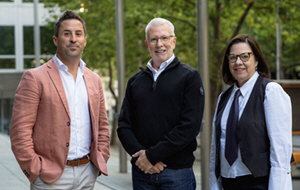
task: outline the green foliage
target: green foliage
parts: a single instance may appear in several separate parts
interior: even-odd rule
[[[280,7],[279,10],[280,15],[280,19],[282,26],[282,63],[283,61],[282,68],[287,71],[285,73],[287,77],[292,78],[296,78],[300,79],[300,53],[299,55],[300,44],[299,33],[300,29],[299,20],[299,16],[300,2],[296,0],[291,0],[289,1],[281,1]]]
[[[221,65],[224,50],[226,45],[233,36],[240,33],[246,33],[252,35],[258,42],[265,58],[267,60],[273,76],[275,76],[276,50],[276,22],[281,21],[282,45],[282,64],[284,75],[289,78],[300,78],[299,73],[299,66],[300,54],[297,52],[300,48],[300,35],[297,34],[300,29],[298,22],[300,15],[299,9],[300,3],[298,0],[280,1],[280,5],[277,10],[276,1],[252,0],[208,0],[209,16],[210,67],[212,98],[215,101],[222,88]],[[177,41],[175,53],[181,61],[197,68],[197,49],[196,44],[197,38],[196,27],[196,1],[192,0],[170,0],[166,1],[156,0],[147,1],[129,0],[125,0],[124,5],[125,44],[126,68],[126,78],[128,78],[138,71],[140,66],[145,67],[147,62],[151,58],[144,44],[145,36],[144,28],[150,20],[155,17],[162,17],[168,19],[174,24]],[[113,70],[113,78],[116,79],[116,44],[115,21],[115,0],[60,0],[43,0],[50,5],[58,4],[62,11],[69,10],[74,10],[78,12],[86,22],[87,34],[87,46],[84,51],[83,58],[87,63],[89,67],[99,69],[102,75],[108,75],[109,71],[108,67],[111,63]],[[79,12],[79,8],[84,8],[84,12]],[[278,9],[279,17],[275,16]]]

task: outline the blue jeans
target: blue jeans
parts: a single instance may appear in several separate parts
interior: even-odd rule
[[[161,173],[157,174],[146,174],[137,167],[136,166],[132,166],[132,174],[133,190],[184,190],[195,190],[196,188],[196,182],[193,170],[193,168],[179,169],[171,169],[165,168]]]

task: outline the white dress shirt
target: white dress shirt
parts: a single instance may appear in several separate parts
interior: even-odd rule
[[[158,71],[152,67],[152,59],[147,63],[147,67],[152,71],[154,81],[156,81],[158,77],[165,69],[174,59],[175,57],[174,53],[169,59],[161,64],[159,69]]]
[[[270,161],[271,165],[269,181],[269,190],[292,190],[290,162],[292,153],[292,111],[290,97],[285,92],[280,85],[274,82],[271,82],[266,85],[265,94],[264,107],[267,130],[270,141]],[[228,178],[234,178],[238,176],[251,175],[251,173],[241,159],[240,149],[238,149],[238,157],[231,167],[225,157],[225,146],[226,128],[227,120],[235,93],[238,88],[235,85],[233,90],[224,110],[221,120],[220,156],[220,167],[221,165],[220,176]],[[211,190],[222,190],[221,181],[220,177],[217,181],[215,174],[215,160],[216,144],[215,140],[216,136],[215,129],[216,111],[215,113],[213,123],[213,130],[211,148],[210,173],[210,186]],[[259,75],[256,71],[255,73],[240,89],[242,94],[239,98],[239,118],[241,116],[250,96],[254,85]],[[219,97],[217,105],[218,106],[222,92]]]
[[[80,62],[77,73],[76,81],[74,81],[73,75],[68,72],[68,67],[59,60],[55,54],[54,60],[58,68],[62,81],[68,102],[71,118],[71,133],[68,160],[72,160],[78,158],[80,158],[90,153],[91,137],[91,128],[89,107],[89,103],[87,90],[85,82],[84,77],[83,69],[86,65],[81,59]],[[57,127],[62,127],[60,126],[54,126]]]

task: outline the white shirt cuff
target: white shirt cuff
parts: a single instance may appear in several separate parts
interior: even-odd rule
[[[286,169],[278,168],[271,167],[269,181],[269,185],[268,189],[271,190],[292,190],[292,184],[291,175],[291,171]]]

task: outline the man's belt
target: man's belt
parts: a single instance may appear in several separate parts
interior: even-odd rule
[[[67,161],[66,165],[71,166],[78,166],[83,164],[87,164],[89,161],[89,159],[87,155],[85,156],[84,157],[72,160],[67,160]]]

